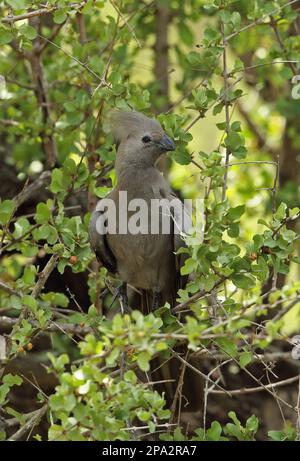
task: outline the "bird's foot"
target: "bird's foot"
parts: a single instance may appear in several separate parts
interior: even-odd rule
[[[115,289],[115,292],[114,292],[112,301],[109,307],[109,309],[112,307],[116,300],[117,299],[119,300],[122,316],[126,313],[130,313],[131,311],[130,306],[129,308],[127,293],[127,289],[126,282]]]
[[[160,307],[159,304],[159,292],[155,291],[153,291],[153,297],[152,310],[153,312],[159,308]]]
[[[117,295],[119,299],[121,310],[122,315],[127,314],[128,314],[132,311],[131,310],[129,306],[127,292],[127,285],[128,284],[124,283],[117,289]]]

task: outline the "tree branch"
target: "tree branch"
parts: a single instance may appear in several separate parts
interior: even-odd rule
[[[45,188],[46,186],[50,184],[51,178],[51,172],[49,171],[45,171],[41,173],[41,174],[35,181],[27,186],[16,196],[15,200],[17,209],[20,206],[25,202],[34,197],[40,190]]]
[[[89,333],[93,333],[92,328],[88,327],[84,327],[70,323],[54,323],[51,321],[48,322],[43,330],[51,333],[58,332],[62,331],[68,334],[81,335],[85,335]],[[9,329],[14,327],[18,322],[19,318],[13,318],[5,316],[0,316],[0,324],[1,328],[5,329]],[[30,319],[29,322],[32,326],[36,328],[40,328],[38,322]]]
[[[39,423],[43,417],[46,413],[48,408],[48,404],[46,404],[38,410],[32,413],[32,417],[28,419],[28,421],[14,434],[7,440],[10,441],[17,441],[21,439],[25,434],[39,424]]]
[[[246,388],[231,390],[227,391],[233,396],[234,395],[238,395],[249,394],[259,392],[266,391],[266,389],[271,389],[284,386],[295,382],[299,380],[299,375],[297,375],[297,376],[280,381],[276,383],[271,383],[260,387],[260,386],[252,388]],[[224,391],[218,390],[210,390],[209,392],[212,394],[224,394]]]
[[[10,15],[0,20],[3,23],[11,24],[19,21],[33,18],[39,16],[50,14],[54,12],[60,8],[54,6],[54,7],[45,8],[41,8],[37,10],[14,16]],[[85,6],[86,2],[87,1],[84,1],[80,3],[70,3],[69,8],[77,10],[79,10]]]

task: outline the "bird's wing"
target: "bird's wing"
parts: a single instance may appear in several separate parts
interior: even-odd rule
[[[171,210],[172,214],[173,226],[173,245],[175,256],[175,261],[177,277],[177,283],[176,292],[180,288],[184,288],[187,282],[187,277],[181,276],[180,269],[183,265],[188,256],[186,253],[177,254],[179,248],[186,247],[186,243],[181,236],[186,235],[190,232],[192,225],[191,211],[187,209],[183,202],[179,199],[173,191],[172,191],[170,195],[170,199],[173,205]]]
[[[117,263],[115,258],[109,246],[106,233],[104,232],[105,226],[104,212],[96,210],[92,213],[89,228],[89,236],[91,245],[96,255],[97,259],[101,262],[103,266],[107,268],[109,272],[113,273],[117,273]]]

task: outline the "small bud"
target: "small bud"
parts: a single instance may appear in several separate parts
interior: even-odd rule
[[[72,255],[69,260],[69,262],[73,265],[75,265],[77,263],[78,259],[76,255]]]
[[[33,344],[30,342],[29,342],[26,347],[27,350],[30,351],[33,349]]]
[[[268,247],[266,246],[262,246],[261,248],[261,252],[264,254],[272,254],[272,250]]]
[[[126,354],[130,357],[133,356],[135,352],[135,348],[133,347],[129,347],[126,352],[128,353]]]

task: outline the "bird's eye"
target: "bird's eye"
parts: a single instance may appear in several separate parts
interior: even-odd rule
[[[149,143],[151,140],[150,136],[146,135],[142,138],[142,142],[145,143]]]

